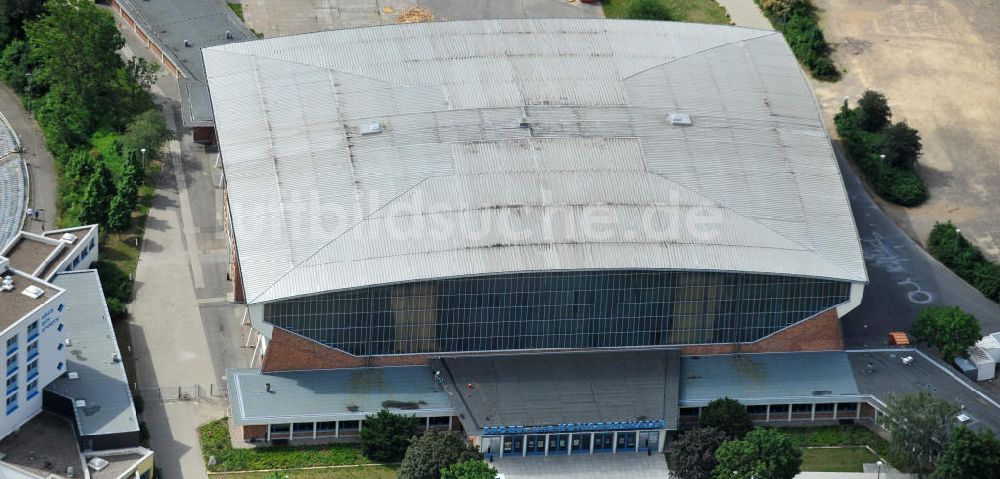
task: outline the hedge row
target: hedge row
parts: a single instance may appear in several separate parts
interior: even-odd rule
[[[896,166],[880,157],[885,146],[884,131],[872,132],[864,130],[859,124],[860,108],[850,109],[846,104],[834,118],[837,131],[847,152],[860,168],[861,171],[879,196],[893,203],[909,207],[920,205],[927,199],[928,195],[924,181],[912,167]]]
[[[840,73],[830,57],[831,50],[819,26],[817,15],[814,6],[807,0],[755,0],[775,28],[784,34],[786,39],[797,59],[809,69],[814,78],[827,81],[836,81],[840,79]]]
[[[936,223],[928,239],[928,250],[937,259],[977,289],[985,296],[994,301],[1000,302],[1000,264],[989,261],[979,248],[967,241],[954,225],[950,221],[945,223]]]

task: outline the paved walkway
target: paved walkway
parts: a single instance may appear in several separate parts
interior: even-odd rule
[[[734,24],[738,26],[769,30],[774,30],[769,21],[764,17],[759,8],[753,0],[715,0],[725,8]]]
[[[6,84],[0,82],[0,109],[18,136],[23,150],[22,157],[26,161],[31,182],[28,207],[35,209],[39,208],[43,210],[39,220],[26,221],[23,229],[34,232],[41,232],[47,229],[53,229],[58,216],[56,204],[57,193],[56,182],[57,175],[54,160],[50,152],[45,148],[43,135],[35,122],[22,105],[20,100]]]
[[[588,479],[663,479],[669,477],[669,473],[665,458],[662,454],[647,455],[639,453],[629,453],[627,454],[603,454],[564,456],[532,457],[506,457],[498,460],[493,464],[501,474],[501,479]]]
[[[178,84],[174,77],[163,73],[151,90],[165,114],[168,126],[179,138],[168,142],[164,168],[159,179],[149,214],[135,278],[135,298],[129,308],[132,318],[130,323],[139,389],[200,385],[203,391],[218,390],[224,381],[226,367],[247,367],[248,358],[241,348],[243,340],[239,317],[243,308],[230,302],[227,297],[229,286],[226,280],[228,253],[222,223],[222,190],[216,188],[222,170],[214,167],[216,154],[193,142],[190,133],[181,127]],[[165,479],[207,477],[195,428],[201,424],[227,415],[227,401],[222,398],[197,398],[190,401],[163,402],[146,400],[143,418],[149,426],[151,448],[156,452],[158,465]],[[124,52],[128,57],[134,54],[150,59],[149,53],[130,32],[124,32],[127,43]]]

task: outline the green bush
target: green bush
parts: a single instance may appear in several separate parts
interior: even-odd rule
[[[413,438],[408,448],[398,471],[398,479],[439,479],[441,475],[441,470],[457,463],[476,460],[482,460],[483,456],[478,450],[464,439],[453,433],[441,433],[432,431]]]
[[[994,301],[1000,302],[1000,264],[989,261],[983,254],[981,250],[964,238],[950,221],[945,223],[936,223],[928,238],[928,251],[938,260],[977,289],[985,296]]]
[[[198,428],[202,452],[207,465],[208,457],[215,456],[217,464],[213,466],[207,466],[210,472],[274,469],[286,469],[307,467],[364,464],[371,463],[361,453],[360,448],[356,445],[294,446],[269,447],[245,449],[234,449],[232,445],[226,417],[203,425]]]
[[[626,17],[631,19],[669,21],[672,17],[665,4],[660,0],[632,0],[626,11]]]
[[[945,361],[950,363],[955,357],[968,357],[968,348],[975,344],[982,336],[980,324],[976,317],[954,306],[932,306],[921,311],[914,322],[911,331],[914,337],[939,350]]]
[[[133,287],[132,280],[114,263],[102,260],[97,262],[96,268],[99,274],[103,290],[106,298],[116,300],[122,304],[128,303],[131,299]]]
[[[740,439],[753,429],[753,422],[745,406],[737,400],[725,397],[710,402],[702,411],[699,424],[703,427],[712,427],[725,433],[729,438]]]
[[[861,107],[851,109],[846,102],[835,118],[835,125],[847,153],[855,162],[871,186],[879,196],[893,203],[909,207],[920,205],[927,200],[928,194],[925,183],[913,167],[916,161],[899,160],[896,165],[890,163],[888,153],[884,160],[880,156],[887,144],[885,132],[894,129],[893,135],[899,136],[888,143],[907,150],[906,152],[894,151],[898,159],[912,154],[913,143],[908,143],[916,135],[919,143],[919,136],[914,129],[911,133],[902,130],[911,129],[904,122],[893,125],[876,132],[870,132],[860,126],[865,115]],[[869,112],[867,117],[871,123],[873,114]]]
[[[359,438],[364,454],[377,462],[390,463],[399,462],[403,457],[417,426],[418,420],[414,417],[395,414],[383,409],[376,414],[366,416],[363,429],[359,432]]]
[[[755,0],[775,28],[783,33],[792,51],[801,64],[807,67],[814,78],[827,81],[837,81],[840,77],[840,72],[829,57],[830,49],[819,26],[815,10],[808,0]]]

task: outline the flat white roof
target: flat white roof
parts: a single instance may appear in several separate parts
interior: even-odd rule
[[[683,269],[795,275],[859,282],[867,281],[861,249],[834,154],[810,87],[785,41],[779,33],[744,28],[680,23],[580,19],[441,22],[338,30],[210,47],[203,51],[224,164],[233,225],[248,303],[256,303],[327,291],[432,278],[543,270],[628,269]],[[691,125],[671,123],[675,113],[690,117]]]

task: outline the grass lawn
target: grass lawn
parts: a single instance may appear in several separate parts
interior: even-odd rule
[[[227,2],[228,7],[242,20],[244,20],[242,5],[241,3],[229,3]]]
[[[841,448],[809,448],[803,449],[803,461],[801,471],[822,472],[863,472],[862,463],[874,463],[879,459],[865,447],[843,447]]]
[[[311,469],[301,470],[285,470],[279,473],[293,479],[319,479],[323,478],[336,479],[395,479],[397,466],[360,466],[349,468]],[[268,479],[272,473],[241,473],[239,474],[211,474],[210,479]]]
[[[362,453],[359,446],[354,444],[341,444],[318,446],[287,446],[241,449],[232,448],[226,417],[206,424],[198,428],[203,456],[207,463],[209,456],[215,456],[218,464],[207,467],[211,472],[242,471],[270,469],[289,469],[320,466],[360,465],[372,463]],[[382,476],[340,476],[331,474],[323,477],[384,477]],[[293,477],[321,477],[319,476],[297,476]]]
[[[674,20],[684,22],[728,25],[730,21],[726,14],[726,10],[713,0],[662,0]],[[630,0],[604,0],[602,3],[605,15],[609,18],[627,18],[627,11]]]
[[[801,447],[860,446],[867,446],[883,457],[888,456],[888,446],[887,441],[870,430],[862,426],[856,425],[849,426],[796,427],[778,428],[781,432],[789,434],[794,442]]]

